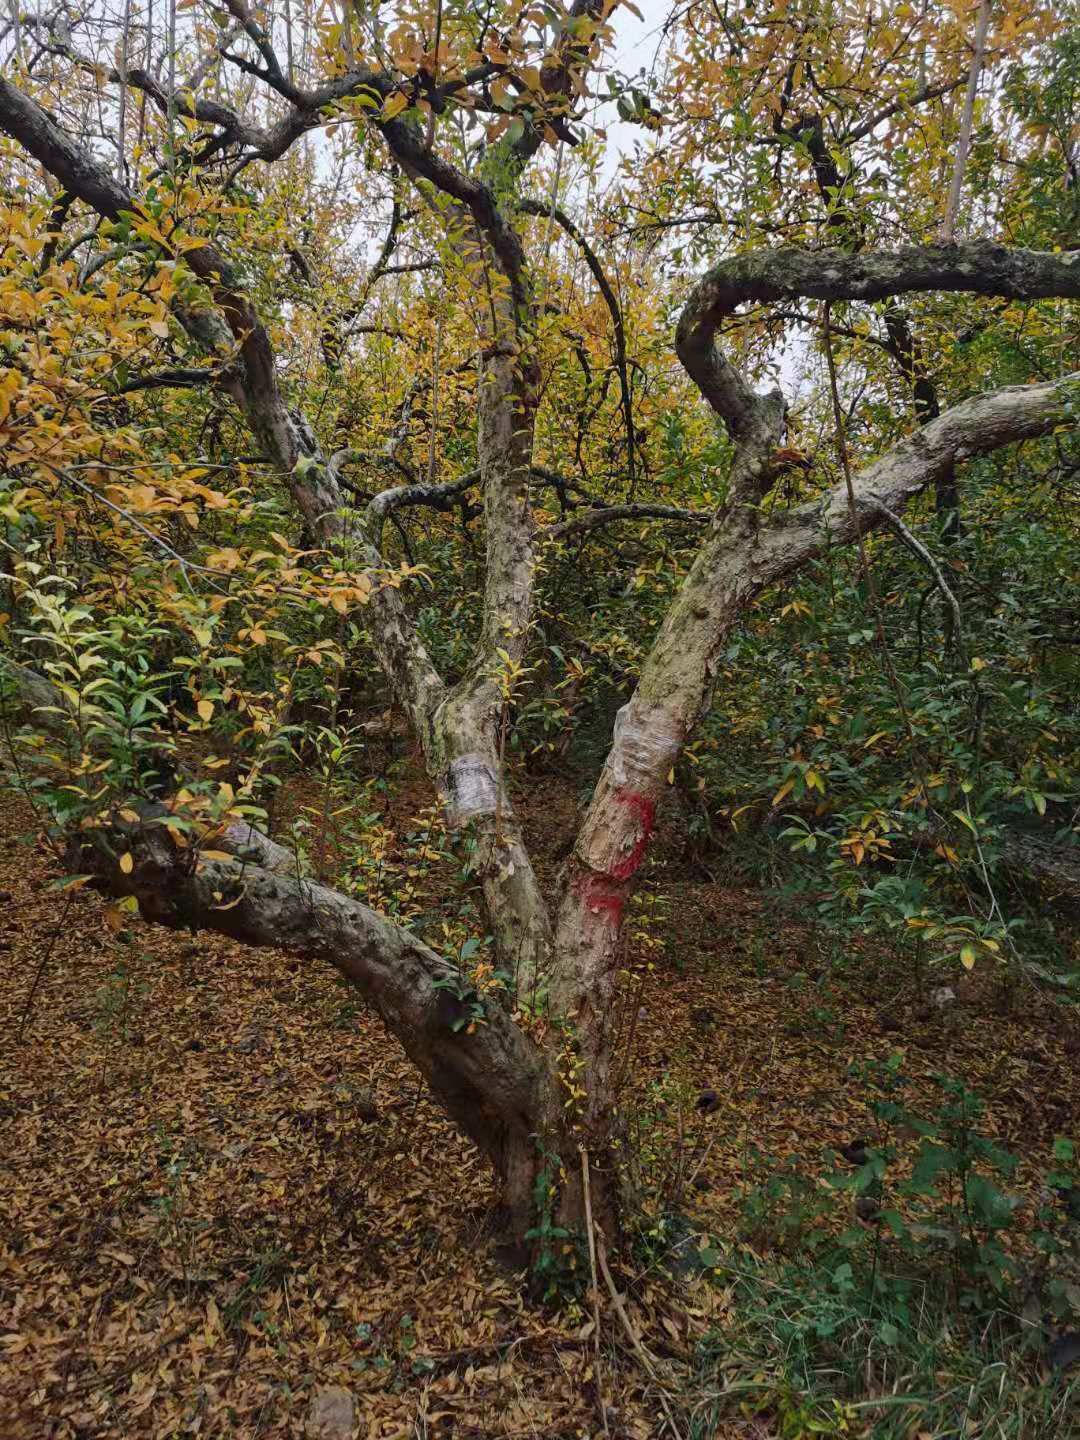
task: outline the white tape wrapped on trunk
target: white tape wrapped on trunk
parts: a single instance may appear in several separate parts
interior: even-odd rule
[[[486,758],[478,753],[470,753],[454,759],[449,768],[446,787],[447,793],[446,807],[447,821],[451,828],[459,828],[477,815],[495,813],[498,800],[498,782],[494,770]]]
[[[613,734],[613,743],[609,761],[612,779],[618,788],[629,786],[635,789],[661,781],[676,760],[682,745],[682,733],[670,711],[661,706],[643,707],[630,701],[617,712]]]

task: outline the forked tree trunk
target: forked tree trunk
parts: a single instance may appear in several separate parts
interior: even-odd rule
[[[1063,421],[1069,381],[1008,388],[967,401],[935,418],[846,484],[801,505],[762,514],[785,421],[780,395],[758,395],[713,343],[719,323],[740,304],[800,298],[875,300],[911,291],[949,290],[1027,298],[1080,295],[1078,257],[1006,250],[992,245],[924,247],[873,255],[782,250],[739,256],[714,268],[694,287],[677,330],[678,356],[735,444],[728,501],[716,517],[642,667],[640,684],[625,708],[551,912],[541,892],[508,793],[499,742],[505,696],[498,666],[524,658],[532,615],[535,531],[528,486],[535,390],[527,268],[519,237],[498,209],[494,191],[442,160],[415,128],[398,118],[378,126],[405,170],[449,195],[454,226],[467,226],[499,274],[479,402],[478,449],[483,481],[487,552],[482,636],[466,676],[451,689],[438,674],[398,589],[374,584],[366,615],[376,655],[414,726],[454,827],[471,825],[481,840],[483,897],[499,963],[516,975],[516,992],[479,998],[452,964],[407,931],[330,888],[281,874],[276,846],[234,824],[204,840],[234,859],[205,858],[170,832],[162,808],[127,807],[74,836],[68,861],[114,895],[135,895],[148,918],[175,927],[210,928],[253,944],[279,946],[333,964],[354,983],[404,1047],[447,1112],[489,1157],[502,1183],[511,1232],[523,1240],[536,1219],[536,1182],[548,1173],[559,1220],[572,1229],[585,1219],[579,1146],[590,1154],[594,1218],[616,1238],[622,1214],[618,1098],[613,1089],[613,1006],[626,901],[645,855],[667,774],[711,697],[721,646],[747,605],[821,553],[879,525],[969,456],[1046,433]],[[205,245],[184,256],[212,293],[218,310],[178,315],[195,340],[237,353],[224,378],[313,533],[331,550],[341,539],[343,492],[333,464],[282,396],[267,331],[221,257]],[[108,217],[133,208],[135,199],[28,97],[0,76],[0,123],[70,191]],[[315,124],[324,102],[312,102],[283,137]],[[383,561],[372,544],[361,561],[377,573]],[[482,1024],[461,1026],[480,1004]]]

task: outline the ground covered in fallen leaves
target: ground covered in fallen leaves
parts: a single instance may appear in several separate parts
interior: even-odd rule
[[[302,1436],[314,1396],[335,1385],[354,1396],[359,1436],[599,1436],[595,1337],[588,1303],[552,1312],[527,1301],[520,1276],[503,1267],[488,1221],[494,1193],[483,1163],[425,1095],[401,1050],[330,971],[209,935],[179,936],[135,921],[119,940],[102,922],[103,901],[83,890],[66,899],[47,887],[57,874],[22,805],[7,798],[0,818],[0,1435],[26,1437]],[[966,1078],[989,1102],[987,1129],[1024,1159],[1013,1189],[1031,1194],[1053,1138],[1080,1129],[1080,1030],[1064,1013],[1033,996],[1004,1014],[992,984],[971,983],[942,1011],[870,953],[838,954],[797,912],[662,863],[656,906],[641,912],[638,974],[625,1011],[627,1098],[648,1163],[692,1220],[720,1237],[734,1237],[758,1156],[808,1156],[866,1131],[866,1098],[849,1064],[904,1048],[916,1092],[941,1070]],[[725,1317],[729,1293],[702,1281],[679,1287],[647,1259],[624,1276],[629,1316],[655,1353],[677,1367]],[[667,1423],[655,1388],[605,1306],[601,1352],[611,1435],[650,1439]],[[538,781],[531,811],[543,860],[554,875],[563,828],[573,828],[573,787]],[[779,1433],[763,1418],[732,1421],[711,1434],[764,1437]],[[385,831],[408,827],[405,811],[381,816]]]

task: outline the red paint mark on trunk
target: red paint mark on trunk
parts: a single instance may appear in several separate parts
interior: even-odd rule
[[[615,794],[616,802],[631,812],[636,826],[632,845],[619,859],[613,862],[607,872],[585,872],[578,875],[574,885],[584,909],[616,930],[620,927],[630,880],[642,862],[653,830],[657,802],[640,793],[627,790]]]
[[[616,880],[623,881],[629,880],[639,867],[644,857],[653,829],[657,803],[649,797],[633,791],[618,792],[614,797],[618,803],[631,811],[637,823],[638,829],[633,845],[613,866],[610,873]]]
[[[584,908],[590,913],[601,917],[616,930],[620,927],[625,899],[625,886],[605,875],[594,873],[586,873],[580,877],[576,885]]]

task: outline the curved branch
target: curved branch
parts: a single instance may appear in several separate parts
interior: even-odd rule
[[[395,510],[405,507],[424,506],[445,512],[453,510],[453,502],[478,483],[481,473],[476,469],[453,482],[436,485],[412,484],[384,490],[372,499],[365,513],[364,528],[376,548],[381,548],[381,535],[386,518]]]
[[[326,516],[336,516],[343,498],[325,467],[311,467],[300,477],[295,466],[305,449],[303,436],[289,413],[278,386],[272,344],[256,310],[225,258],[209,243],[183,252],[184,263],[210,290],[221,312],[211,338],[220,341],[221,317],[226,322],[229,342],[238,348],[241,365],[233,369],[230,387],[247,416],[260,445],[278,463],[313,533],[327,535]],[[36,102],[0,76],[0,128],[12,136],[67,189],[108,220],[141,211],[137,198],[52,120]],[[178,318],[206,342],[205,313],[178,311]]]
[[[550,526],[541,532],[542,538],[548,540],[563,540],[575,534],[584,533],[614,522],[636,519],[656,519],[694,525],[704,525],[709,523],[712,516],[674,507],[644,503],[629,504],[591,509],[571,519]]]
[[[228,368],[226,384],[243,409],[262,450],[280,472],[311,532],[322,544],[333,545],[345,538],[345,496],[332,463],[327,462],[306,422],[290,412],[278,381],[272,342],[254,305],[239,285],[226,260],[210,244],[184,251],[184,262],[208,286],[221,312],[179,310],[178,317],[200,342],[221,342],[222,316],[227,325],[224,341],[237,347],[240,362]],[[138,211],[138,200],[83,148],[79,146],[30,98],[0,76],[0,129],[11,135],[63,185],[107,219]],[[397,590],[392,585],[375,588],[367,611],[378,660],[413,719],[419,735],[430,740],[430,716],[446,691]],[[360,558],[374,568],[381,566],[381,556],[369,548]],[[215,327],[207,334],[207,316]]]
[[[124,809],[134,820],[112,815],[98,831],[80,834],[68,850],[68,869],[93,876],[101,889],[117,896],[135,896],[145,917],[172,928],[209,929],[251,945],[283,949],[332,963],[357,988],[398,1039],[455,1121],[495,1158],[510,1136],[523,1140],[536,1128],[544,1070],[538,1052],[496,999],[485,1003],[485,1023],[472,1029],[451,1027],[467,1012],[456,996],[461,984],[458,968],[404,929],[331,888],[270,872],[256,864],[193,858],[190,849],[179,847],[165,823],[171,813],[161,806],[133,805]],[[128,874],[120,869],[119,856],[130,856]]]
[[[572,219],[559,207],[531,198],[525,198],[518,202],[518,209],[527,214],[554,219],[581,250],[587,265],[595,280],[612,318],[616,368],[619,377],[626,435],[628,480],[631,496],[635,487],[635,439],[624,321],[618,300],[594,250]]]
[[[854,254],[834,248],[812,251],[784,247],[732,257],[712,268],[694,286],[679,319],[675,343],[679,357],[700,391],[737,440],[761,402],[744,379],[717,351],[713,340],[720,324],[744,302],[768,303],[809,298],[824,300],[881,300],[901,293],[939,291],[1001,296],[1012,299],[1080,298],[1080,252],[1052,253],[1010,249],[987,241],[959,245],[915,247],[889,252]]]

